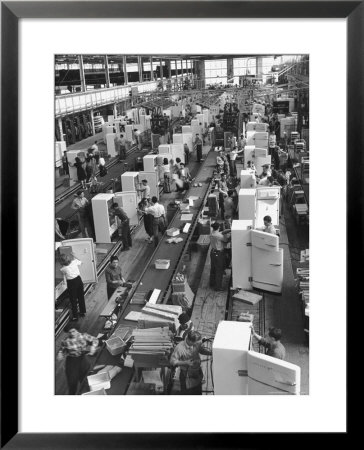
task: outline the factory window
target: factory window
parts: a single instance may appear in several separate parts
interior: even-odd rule
[[[227,82],[227,62],[226,58],[221,60],[205,60],[205,78],[207,84],[221,84],[219,83],[226,84]]]

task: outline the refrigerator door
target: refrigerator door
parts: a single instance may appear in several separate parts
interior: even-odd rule
[[[75,257],[83,263],[79,267],[80,272],[83,283],[97,283],[97,274],[96,259],[93,240],[92,238],[81,238],[79,239],[66,240],[62,241],[62,246],[70,246]]]
[[[123,209],[129,218],[130,225],[138,225],[139,221],[137,211],[137,196],[136,192],[132,191],[128,192],[127,190],[122,192],[118,192],[114,194],[114,198],[115,202],[119,204]]]
[[[299,366],[292,364],[270,356],[252,351],[247,351],[248,380],[248,395],[300,395],[301,374],[301,370]]]
[[[282,289],[283,277],[283,249],[279,249],[279,240],[278,236],[255,230],[251,230],[252,252],[252,286],[256,288],[271,292],[280,293]]]
[[[256,221],[255,225],[258,229],[264,226],[263,218],[268,214],[272,219],[272,223],[275,227],[279,225],[279,216],[280,188],[270,187],[258,187],[257,190],[256,215]]]
[[[235,220],[232,222],[231,235],[232,261],[232,284],[233,288],[238,288],[246,290],[250,290],[251,286],[252,266],[251,268],[252,254],[252,246],[249,245],[251,241],[251,232],[250,228],[253,224],[252,220]]]
[[[279,248],[279,236],[275,235],[261,231],[255,230],[251,230],[251,236],[252,246],[266,251],[277,251]]]
[[[281,293],[283,280],[283,249],[279,249],[278,251],[268,251],[252,246],[252,286],[255,288],[274,293]]]
[[[252,162],[253,160],[253,154],[255,150],[255,146],[253,145],[246,145],[244,148],[244,165],[246,169],[247,167],[247,162],[250,161]]]

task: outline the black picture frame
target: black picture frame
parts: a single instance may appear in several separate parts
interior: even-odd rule
[[[260,441],[255,433],[245,434],[243,440],[240,433],[185,433],[180,435],[165,433],[142,433],[138,435],[129,433],[68,433],[63,434],[41,433],[18,433],[18,363],[17,344],[18,326],[17,322],[18,308],[16,301],[18,290],[18,276],[16,268],[18,264],[18,186],[14,180],[18,179],[18,73],[18,21],[22,18],[159,18],[347,18],[347,73],[348,77],[347,96],[347,243],[349,251],[363,248],[354,235],[354,230],[363,230],[363,207],[362,159],[364,118],[362,105],[364,76],[364,1],[217,1],[209,2],[201,1],[191,2],[187,9],[184,1],[168,2],[168,8],[165,2],[155,1],[89,2],[86,9],[83,2],[40,1],[10,2],[1,2],[1,275],[1,448],[13,449],[118,448],[167,448],[256,448]],[[347,272],[347,286],[355,286],[362,276],[363,263],[352,264]],[[270,435],[266,433],[264,439],[270,440]],[[287,441],[282,436],[282,445]],[[354,153],[353,148],[361,149]],[[198,419],[198,412],[193,415]]]

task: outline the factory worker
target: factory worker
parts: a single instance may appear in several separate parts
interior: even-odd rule
[[[262,167],[262,172],[259,177],[261,179],[272,175],[269,164],[264,164]]]
[[[118,231],[123,243],[123,248],[126,252],[132,245],[132,240],[130,230],[130,223],[129,218],[123,209],[116,202],[112,204],[111,212],[112,215],[118,217],[120,223]]]
[[[191,320],[189,315],[187,313],[183,313],[179,315],[178,320],[180,325],[178,326],[175,337],[175,341],[183,341],[189,332],[194,330],[194,326]]]
[[[219,231],[219,223],[216,222],[211,225],[212,230],[210,236],[211,251],[210,254],[211,263],[209,285],[217,291],[222,291],[222,283],[223,273],[225,269],[225,255],[224,251],[225,245],[229,240],[227,236]]]
[[[124,285],[125,281],[122,274],[121,268],[119,265],[119,258],[115,255],[110,258],[110,262],[105,271],[105,277],[107,285],[107,296],[109,300],[113,294],[118,287]]]
[[[209,356],[212,354],[211,350],[203,347],[203,340],[201,334],[196,331],[189,331],[184,340],[177,345],[174,350],[170,359],[170,363],[172,367],[178,368],[180,373],[179,377],[182,395],[202,395],[202,384],[203,374],[201,368],[201,363],[200,354]]]
[[[77,212],[77,216],[81,232],[84,238],[88,237],[92,237],[92,232],[91,221],[90,223],[87,207],[88,209],[89,202],[87,198],[85,198],[83,190],[78,190],[72,203],[71,208]]]
[[[200,164],[202,157],[202,146],[203,144],[201,139],[198,133],[196,133],[196,135],[194,143],[194,147],[196,150],[196,154],[197,162],[199,162]]]
[[[153,217],[153,230],[154,242],[156,248],[159,241],[159,232],[163,234],[166,228],[165,209],[163,205],[159,204],[156,196],[152,196],[152,205],[146,208],[144,212],[151,214]]]
[[[276,229],[272,223],[272,221],[271,217],[267,215],[263,219],[264,223],[264,227],[263,231],[268,233],[276,235],[277,234]]]
[[[150,194],[151,190],[149,184],[148,186],[148,181],[147,179],[143,179],[142,182],[142,186],[136,190],[139,192],[141,192],[141,197],[142,199],[147,198],[145,199],[150,199]]]
[[[65,368],[67,382],[69,390],[69,395],[76,395],[79,383],[81,383],[87,374],[91,366],[90,362],[85,355],[94,355],[98,346],[99,342],[97,338],[86,333],[80,333],[78,325],[72,322],[66,325],[65,330],[68,335],[61,343],[61,347],[57,355],[57,360],[62,361],[66,357]]]
[[[280,343],[282,333],[280,328],[269,328],[268,338],[264,338],[257,334],[254,330],[253,325],[251,327],[252,336],[258,340],[259,344],[265,347],[267,355],[283,360],[285,359],[285,355],[286,353],[285,348],[281,342]]]
[[[61,266],[60,270],[62,273],[66,282],[70,300],[71,305],[72,315],[71,321],[77,321],[78,317],[84,317],[86,313],[86,309],[84,295],[84,288],[79,269],[79,266],[83,263],[76,258],[75,258],[73,254],[60,254],[60,260]]]

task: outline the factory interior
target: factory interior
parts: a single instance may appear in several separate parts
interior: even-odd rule
[[[55,55],[55,173],[55,355],[54,394],[59,395],[309,395],[309,55],[224,55],[220,54],[110,55],[66,55]]]

